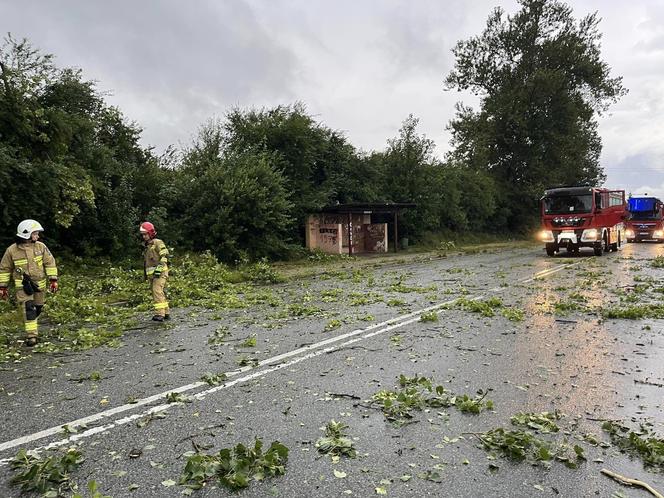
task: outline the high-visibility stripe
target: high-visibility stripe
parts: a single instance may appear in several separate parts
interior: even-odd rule
[[[45,279],[38,281],[37,284],[41,291],[42,291],[46,288],[47,282],[47,280]]]
[[[17,266],[27,265],[28,264],[28,260],[26,259],[16,259],[18,260],[14,260],[14,264]]]
[[[37,331],[38,327],[37,320],[26,320],[24,325],[25,329],[26,332],[35,331]]]
[[[10,279],[11,275],[11,273],[1,272],[0,275],[0,283],[8,283]]]
[[[38,256],[34,258],[34,262],[39,266],[40,265],[42,265],[43,261],[43,256]]]
[[[164,303],[154,303],[154,308],[155,310],[166,309],[168,308],[168,303],[166,302],[162,302]]]
[[[46,275],[50,277],[59,275],[56,267],[48,267],[44,270],[46,271]]]
[[[168,254],[168,249],[165,248],[159,251],[159,255],[163,255]]]
[[[15,278],[14,282],[17,288],[21,287],[22,285],[22,280],[16,280]]]

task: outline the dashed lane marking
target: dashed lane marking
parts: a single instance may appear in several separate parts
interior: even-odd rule
[[[247,366],[226,373],[228,378],[234,378],[252,369],[252,373],[199,392],[192,396],[198,399],[202,399],[209,395],[266,375],[281,369],[324,354],[329,353],[355,343],[396,329],[418,321],[421,314],[439,309],[457,302],[461,298],[457,298],[438,303],[398,317],[346,333],[260,361],[256,367]],[[67,425],[71,429],[82,428],[102,420],[111,418],[116,415],[163,400],[168,393],[183,393],[209,385],[204,382],[195,382],[138,400],[137,402],[116,407],[57,426],[11,440],[0,444],[0,452],[31,443],[63,432],[63,426]],[[68,445],[80,440],[165,410],[174,405],[174,402],[155,406],[136,414],[129,415],[106,424],[94,427],[35,449],[42,450]],[[543,270],[528,278],[518,281],[521,284],[530,282],[578,264],[580,261]],[[496,293],[504,291],[508,287],[495,287],[488,291]],[[482,300],[485,296],[480,294],[465,299],[474,300]],[[0,466],[9,463],[13,458],[0,459]],[[298,355],[302,355],[287,361],[283,361]]]

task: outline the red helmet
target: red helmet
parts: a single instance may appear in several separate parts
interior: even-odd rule
[[[156,235],[156,230],[153,224],[149,222],[142,222],[139,229],[141,233],[147,233],[151,239],[155,237]]]

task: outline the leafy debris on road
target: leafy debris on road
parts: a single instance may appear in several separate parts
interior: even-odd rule
[[[165,395],[166,402],[171,403],[191,403],[193,400],[189,397],[181,393],[177,392],[170,392]]]
[[[402,425],[413,418],[412,410],[422,411],[428,408],[450,407],[454,406],[462,412],[478,414],[483,410],[493,409],[493,402],[489,400],[485,401],[486,392],[480,390],[474,398],[467,395],[456,395],[445,389],[442,385],[434,386],[432,379],[417,376],[410,378],[400,374],[398,390],[381,390],[374,394],[369,401],[380,406],[386,418],[398,425]]]
[[[510,418],[511,424],[518,426],[523,426],[528,427],[538,433],[545,433],[558,432],[559,428],[555,421],[559,420],[564,416],[560,412],[557,411],[553,412],[529,413],[518,413]]]
[[[494,297],[484,300],[476,300],[461,297],[451,306],[467,311],[480,314],[486,317],[493,317],[495,314],[495,309],[500,308],[503,304],[501,298]]]
[[[569,468],[577,468],[579,463],[586,460],[583,448],[578,445],[571,446],[565,442],[558,443],[538,437],[530,431],[518,430],[508,430],[500,427],[480,434],[474,434],[481,442],[485,450],[498,453],[503,457],[517,462],[528,461],[548,468],[554,460],[564,464]]]
[[[162,411],[154,413],[149,413],[147,416],[140,419],[136,422],[136,425],[139,429],[145,427],[155,419],[163,419],[167,417],[166,413]]]
[[[289,452],[288,448],[278,441],[273,442],[264,454],[262,440],[257,438],[253,447],[247,447],[240,443],[233,448],[226,448],[213,455],[197,453],[189,457],[179,481],[179,484],[193,490],[201,489],[209,482],[217,480],[223,485],[234,490],[248,487],[251,480],[260,481],[267,477],[279,476],[284,474]]]
[[[438,320],[438,315],[436,311],[431,311],[429,312],[421,313],[419,321],[422,322],[437,322]]]
[[[664,471],[664,439],[660,438],[646,426],[642,424],[639,431],[633,431],[620,423],[611,421],[607,421],[603,423],[602,427],[609,435],[613,443],[622,451],[631,455],[640,457],[643,463],[646,468],[653,468],[660,471]]]
[[[224,373],[215,374],[208,372],[201,377],[201,380],[211,386],[221,385],[220,384],[227,380],[227,375]]]
[[[54,497],[63,496],[66,491],[71,491],[75,488],[70,478],[70,473],[78,468],[83,463],[84,458],[81,452],[73,448],[68,450],[61,456],[56,455],[44,458],[37,454],[21,449],[10,463],[11,469],[18,473],[10,481],[12,485],[19,485],[23,492],[37,492],[45,496]]]
[[[325,436],[320,438],[316,441],[315,445],[319,452],[331,456],[346,456],[352,458],[356,457],[356,452],[352,439],[345,433],[348,426],[342,422],[338,422],[331,420],[324,429]]]

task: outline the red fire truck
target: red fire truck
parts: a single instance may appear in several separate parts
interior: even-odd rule
[[[546,255],[553,256],[563,247],[569,253],[578,253],[581,247],[592,247],[596,256],[601,256],[603,252],[617,251],[626,239],[624,224],[626,213],[625,191],[585,186],[549,188],[541,200],[541,222],[542,229],[539,235],[540,240],[545,243]]]
[[[645,240],[664,241],[664,227],[663,223],[664,213],[664,204],[657,198],[645,195],[630,196],[627,207],[628,212],[626,223],[626,237],[629,242],[639,242]]]

